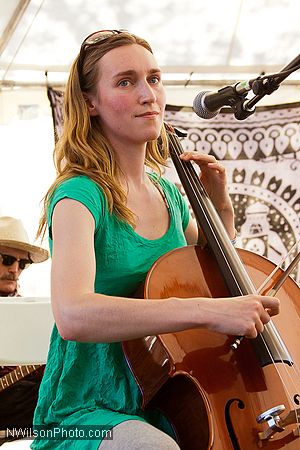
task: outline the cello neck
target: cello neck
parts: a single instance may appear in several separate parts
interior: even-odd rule
[[[186,194],[188,198],[198,224],[200,224],[208,244],[217,261],[219,267],[223,275],[224,279],[229,291],[232,296],[245,295],[257,292],[230,240],[223,224],[193,166],[190,162],[182,161],[179,157],[182,152],[182,148],[178,137],[174,132],[169,134],[170,154],[174,165]]]

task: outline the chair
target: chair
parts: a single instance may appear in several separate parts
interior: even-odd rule
[[[45,364],[48,352],[50,332],[51,333],[54,321],[49,297],[13,297],[8,299],[7,297],[0,297],[0,365]]]
[[[50,336],[54,322],[49,297],[14,297],[10,298],[4,297],[0,297],[0,365],[3,366],[7,365],[11,366],[28,365],[37,365],[46,363]],[[4,450],[28,450],[32,441],[28,440],[18,440],[5,443],[0,448]]]

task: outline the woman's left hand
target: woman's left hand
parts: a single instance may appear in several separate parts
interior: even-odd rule
[[[200,176],[201,181],[212,201],[227,231],[229,237],[233,240],[236,236],[236,232],[234,224],[234,212],[227,186],[227,178],[225,169],[222,164],[219,163],[214,156],[197,152],[185,152],[179,156],[183,161],[194,161],[199,166],[201,171]]]
[[[181,159],[185,161],[193,161],[201,168],[200,179],[212,201],[216,209],[219,211],[232,208],[231,202],[227,187],[227,178],[225,168],[218,162],[214,156],[198,152],[185,152],[180,155]]]

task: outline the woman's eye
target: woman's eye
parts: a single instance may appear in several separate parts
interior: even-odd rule
[[[119,86],[124,86],[125,87],[129,85],[130,84],[129,80],[122,80],[119,82]]]
[[[160,77],[158,76],[154,76],[150,78],[150,82],[153,84],[159,83],[160,81]]]

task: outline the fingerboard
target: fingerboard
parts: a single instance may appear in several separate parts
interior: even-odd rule
[[[26,365],[24,366],[19,366],[14,370],[10,372],[4,376],[0,378],[0,392],[6,389],[18,381],[24,378],[31,373],[35,371],[39,368],[43,366],[41,365]]]

